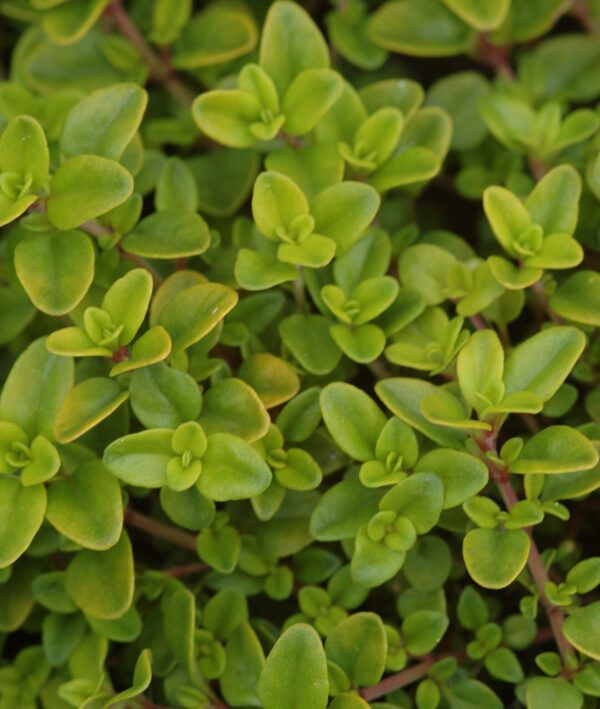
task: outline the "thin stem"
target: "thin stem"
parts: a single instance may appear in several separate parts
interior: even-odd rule
[[[176,75],[171,67],[166,63],[164,59],[153,50],[136,25],[131,19],[124,8],[120,0],[113,0],[106,9],[105,13],[110,17],[121,34],[128,39],[138,52],[150,70],[150,78],[160,84],[183,106],[188,107],[192,104],[195,96]]]
[[[201,562],[198,562],[189,564],[171,567],[162,569],[162,573],[178,578],[196,574],[201,574],[211,570],[210,566]]]
[[[509,52],[507,48],[503,46],[493,44],[485,34],[479,34],[478,42],[475,53],[477,59],[482,63],[492,68],[498,76],[501,76],[511,81],[515,80],[515,74],[509,59]]]
[[[593,36],[597,36],[600,35],[600,27],[595,19],[591,9],[587,0],[576,0],[571,10],[571,14],[578,20],[584,30],[589,34]]]
[[[88,220],[79,226],[78,228],[83,231],[96,238],[97,238],[113,234],[109,228],[94,220]]]
[[[543,159],[537,156],[533,155],[528,155],[528,164],[534,178],[538,182],[543,178],[546,173],[548,168]]]
[[[484,330],[488,328],[483,318],[480,314],[476,314],[469,317],[470,321],[473,326],[478,330]]]
[[[306,299],[303,268],[302,266],[297,266],[297,276],[293,283],[293,290],[294,300],[298,310],[302,312],[304,311],[306,304]]]
[[[145,532],[150,535],[163,540],[170,542],[175,545],[196,552],[196,540],[195,536],[169,525],[160,522],[138,512],[129,506],[125,511],[124,520],[125,524]]]
[[[376,359],[366,364],[367,367],[374,375],[379,380],[391,378],[393,376],[384,363],[380,359]]]
[[[559,324],[564,323],[563,319],[552,310],[549,304],[548,298],[544,290],[543,284],[540,279],[531,286],[534,295],[538,303],[543,310],[554,323]]]
[[[524,529],[530,538],[530,549],[527,564],[542,603],[548,616],[553,636],[566,670],[568,671],[570,660],[573,655],[573,649],[563,633],[564,614],[559,607],[553,605],[548,598],[545,590],[549,577],[534,539],[531,528]],[[510,480],[510,473],[506,467],[501,467],[484,455],[482,457],[488,468],[492,479],[496,484],[505,505],[509,511],[520,500]],[[490,450],[495,451],[495,436],[493,442],[488,440],[477,440],[478,444],[483,453]]]
[[[375,685],[361,690],[360,694],[365,700],[369,701],[377,699],[387,694],[416,682],[426,675],[431,667],[438,662],[449,657],[453,657],[460,661],[468,659],[468,655],[462,649],[461,651],[442,653],[434,655],[430,655],[420,662],[400,672],[387,677]],[[540,644],[546,642],[552,638],[552,634],[549,629],[542,629],[537,634],[532,644]]]
[[[123,258],[130,261],[135,264],[135,265],[148,271],[152,277],[155,286],[158,286],[162,284],[163,280],[162,276],[158,272],[146,259],[126,251],[122,247],[118,247],[120,253]]]
[[[381,681],[377,684],[361,690],[361,696],[367,701],[374,700],[385,695],[415,682],[424,677],[435,662],[434,658],[432,657],[420,662],[403,671],[390,676]]]

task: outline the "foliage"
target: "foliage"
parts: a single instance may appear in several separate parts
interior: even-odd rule
[[[193,3],[189,0],[6,0],[0,3],[0,256],[0,709],[263,707],[267,709],[476,709],[518,705],[532,709],[596,707],[600,696],[600,568],[594,519],[600,482],[600,208],[600,3],[596,0],[339,0]]]

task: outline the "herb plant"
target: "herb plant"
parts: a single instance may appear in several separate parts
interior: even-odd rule
[[[189,0],[3,0],[0,4],[0,346],[0,709],[138,708],[391,709],[594,708],[600,699],[600,558],[597,545],[600,427],[600,113],[600,3],[596,0],[338,0],[193,3]]]

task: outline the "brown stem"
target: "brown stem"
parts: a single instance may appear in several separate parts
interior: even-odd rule
[[[542,179],[547,172],[547,166],[543,159],[537,156],[533,155],[528,155],[528,164],[534,179],[538,182]]]
[[[482,316],[477,313],[469,318],[472,325],[478,330],[483,330],[487,328],[487,326]]]
[[[201,562],[198,562],[189,564],[162,569],[162,573],[179,578],[195,574],[201,574],[211,570],[210,566]]]
[[[540,279],[531,286],[534,296],[542,309],[555,324],[563,324],[563,319],[552,310],[549,304],[548,298],[544,290],[543,284]]]
[[[169,525],[160,522],[138,512],[129,506],[125,511],[124,520],[125,524],[145,532],[150,535],[164,540],[170,542],[175,545],[196,552],[196,540],[195,536]]]
[[[515,79],[515,74],[509,60],[509,51],[507,47],[493,44],[485,34],[480,34],[475,52],[476,58],[482,63],[492,68],[498,76],[502,76],[511,81]]]
[[[118,247],[120,253],[123,258],[130,261],[135,264],[135,265],[148,271],[152,277],[155,286],[158,286],[162,284],[163,280],[162,276],[158,272],[146,259],[126,251],[122,247]]]
[[[194,99],[194,95],[177,76],[169,65],[150,46],[136,25],[131,19],[124,8],[120,0],[113,0],[104,11],[113,21],[120,33],[130,41],[150,70],[150,78],[160,84],[181,104],[186,107],[190,106]]]
[[[366,364],[367,367],[374,375],[379,380],[391,378],[393,376],[384,363],[380,359],[376,359]]]
[[[571,10],[571,14],[577,19],[585,31],[592,36],[596,36],[600,35],[600,28],[594,16],[587,0],[577,0],[574,4]]]
[[[564,634],[562,628],[564,621],[564,615],[560,608],[552,604],[546,595],[545,588],[549,578],[541,556],[533,537],[531,528],[524,529],[530,538],[530,549],[527,563],[529,571],[532,577],[538,592],[540,600],[547,613],[555,642],[561,656],[566,671],[568,671],[570,659],[573,655],[573,649]],[[506,507],[509,511],[520,500],[510,480],[510,473],[506,467],[501,467],[484,455],[483,459],[489,469],[490,475],[497,486]],[[490,450],[486,441],[477,441],[483,452]]]
[[[417,664],[410,667],[398,673],[387,677],[375,685],[361,690],[360,695],[367,701],[374,700],[403,687],[407,686],[419,680],[426,675],[431,667],[438,662],[449,657],[453,657],[460,661],[468,659],[468,656],[465,651],[455,651],[457,652],[442,653],[429,656]],[[532,644],[540,644],[546,642],[552,638],[552,632],[548,629],[542,629],[536,635]]]
[[[88,220],[79,226],[78,228],[83,231],[94,237],[98,238],[104,236],[110,235],[113,233],[109,228],[94,220]]]

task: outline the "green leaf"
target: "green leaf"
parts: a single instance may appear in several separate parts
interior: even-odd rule
[[[520,267],[501,257],[492,256],[487,259],[488,265],[493,276],[501,285],[510,290],[517,290],[526,288],[539,281],[543,274],[542,268]]]
[[[441,538],[431,535],[427,535],[418,539],[414,546],[407,554],[403,569],[403,573],[413,589],[425,593],[434,593],[441,589],[448,578],[452,568],[452,558],[449,546]]]
[[[559,315],[575,322],[596,326],[600,326],[600,274],[589,270],[580,270],[568,277],[550,297],[549,302],[552,309]]]
[[[99,461],[92,461],[83,465],[67,478],[53,481],[48,490],[48,503],[45,517],[55,529],[69,539],[86,548],[96,550],[104,550],[113,546],[120,537],[123,521],[123,507],[120,486]]]
[[[15,266],[19,280],[37,309],[47,314],[56,316],[68,313],[82,300],[91,285],[94,275],[95,252],[89,237],[79,230],[46,234],[32,235],[20,242],[15,251]]]
[[[328,702],[328,683],[326,657],[321,641],[316,631],[311,626],[301,623],[292,626],[285,631],[276,642],[268,656],[261,674],[259,684],[259,698],[264,709],[282,709],[282,707],[293,707],[297,709],[325,709]],[[293,673],[286,671],[291,667],[295,668]]]
[[[293,264],[280,262],[276,256],[243,248],[239,250],[234,269],[235,278],[242,288],[250,291],[267,289],[284,282],[296,280],[297,274],[297,268]]]
[[[114,160],[119,160],[138,129],[147,104],[147,92],[138,85],[131,83],[120,83],[97,90],[88,95],[76,104],[67,115],[60,137],[60,148],[66,158],[87,154],[100,156]]]
[[[259,53],[260,66],[271,76],[282,97],[297,76],[306,69],[329,68],[329,49],[320,31],[309,15],[301,6],[285,0],[271,4],[263,27]]]
[[[579,562],[572,567],[568,572],[566,580],[568,584],[573,584],[576,588],[578,593],[582,594],[590,592],[600,584],[600,557],[591,557]]]
[[[226,525],[216,528],[210,528],[203,530],[197,538],[196,549],[200,558],[216,570],[223,574],[229,574],[233,572],[238,562],[241,548],[241,540],[238,531],[233,527]]]
[[[451,147],[456,150],[467,150],[478,146],[483,140],[487,131],[486,127],[478,111],[478,103],[481,97],[487,95],[490,89],[488,81],[480,74],[472,71],[463,71],[445,76],[435,82],[428,92],[427,97],[427,104],[441,107],[449,113],[452,119],[454,128],[452,136]]]
[[[501,647],[496,649],[486,656],[484,663],[487,670],[491,676],[502,681],[517,684],[523,681],[524,675],[519,659],[513,651],[505,647]]]
[[[85,36],[102,13],[108,3],[107,0],[85,0],[81,3],[65,5],[53,3],[43,18],[43,27],[51,39],[59,45],[70,45],[80,40]]]
[[[31,180],[28,191],[32,193],[40,191],[44,186],[48,177],[49,169],[49,155],[47,142],[42,126],[32,116],[20,115],[11,119],[3,130],[0,139],[0,171],[7,173],[16,173],[24,180],[27,174]]]
[[[257,98],[248,92],[235,89],[215,90],[202,94],[195,99],[192,105],[192,115],[196,124],[207,136],[220,143],[232,148],[247,148],[255,144],[256,139],[249,127],[260,119],[260,104]]]
[[[463,543],[463,556],[469,574],[477,583],[485,588],[498,589],[507,587],[519,574],[526,565],[530,547],[530,538],[523,530],[474,529],[466,533]]]
[[[359,363],[367,363],[371,362],[379,357],[383,351],[385,346],[385,336],[382,330],[378,326],[371,324],[363,324],[351,329],[345,325],[333,324],[330,328],[330,334],[340,349],[352,360]]]
[[[130,385],[131,404],[134,414],[146,428],[175,428],[186,421],[197,419],[202,405],[202,398],[199,388],[191,377],[186,373],[167,367],[163,362],[134,371]]]
[[[304,135],[313,129],[319,120],[335,102],[338,98],[342,89],[342,78],[338,73],[328,69],[307,69],[296,76],[285,93],[282,103],[282,109],[286,117],[283,129],[291,135]]]
[[[457,363],[457,372],[460,389],[463,397],[469,406],[479,410],[485,405],[480,397],[486,392],[486,386],[490,381],[502,381],[504,365],[504,352],[500,341],[494,330],[486,329],[474,333],[458,354]]]
[[[174,213],[183,212],[195,213],[198,208],[197,188],[193,174],[183,160],[177,157],[170,157],[163,163],[156,187],[154,201],[157,212],[170,211]]]
[[[546,235],[557,233],[572,234],[575,230],[578,217],[578,206],[581,193],[581,179],[577,171],[572,166],[564,164],[557,167],[548,172],[537,184],[526,200],[525,205],[533,223],[540,225]]]
[[[200,491],[208,497],[216,501],[224,501],[249,498],[259,494],[268,488],[272,478],[271,471],[265,462],[249,443],[238,437],[227,433],[216,433],[208,436],[208,445],[202,460],[202,470],[197,484]]]
[[[435,0],[394,0],[383,5],[371,15],[368,26],[368,36],[378,46],[391,51],[416,56],[433,57],[457,55],[467,51],[474,38],[474,32],[443,5]]]
[[[154,429],[126,435],[113,441],[104,451],[103,462],[107,469],[114,475],[128,484],[141,486],[150,488],[161,487],[167,483],[166,471],[168,463],[174,455],[172,447],[173,431],[166,429]]]
[[[383,543],[373,541],[369,536],[364,525],[358,532],[355,542],[354,552],[351,563],[351,575],[353,581],[367,588],[374,588],[385,583],[394,577],[401,569],[406,556],[405,552],[393,550]]]
[[[76,228],[87,220],[91,220],[122,204],[133,193],[133,180],[129,172],[114,160],[92,155],[82,155],[70,159],[60,165],[52,177],[47,205],[47,217],[55,227],[66,230]]]
[[[129,398],[129,392],[123,389],[116,381],[103,377],[93,377],[78,384],[68,393],[60,410],[57,415],[54,427],[54,433],[56,440],[62,443],[69,443],[84,434],[113,413]]]
[[[66,615],[51,613],[45,617],[42,626],[42,645],[45,657],[52,667],[58,667],[64,664],[75,648],[81,641],[86,632],[87,628],[85,621],[81,615]]]
[[[484,462],[467,452],[441,448],[429,452],[422,456],[415,467],[415,472],[422,472],[433,473],[442,480],[444,491],[444,509],[448,509],[459,505],[474,496],[484,488],[488,481],[488,471]]]
[[[14,363],[4,384],[0,398],[0,419],[14,423],[22,428],[30,439],[39,433],[52,440],[54,423],[74,380],[74,368],[73,359],[55,356],[49,353],[45,346],[44,338],[39,338],[29,345]]]
[[[533,677],[527,681],[526,688],[526,697],[528,709],[543,709],[555,703],[566,709],[579,709],[584,705],[583,697],[577,689],[563,678]]]
[[[38,567],[30,562],[25,560],[10,567],[10,577],[0,585],[0,630],[4,633],[10,633],[19,629],[28,617],[37,599],[32,595],[32,590],[44,576],[39,573]]]
[[[300,389],[300,380],[293,368],[284,360],[269,353],[264,352],[250,356],[243,363],[238,372],[238,376],[251,386],[256,392],[267,409],[277,406],[294,397]]]
[[[217,283],[203,283],[183,290],[170,299],[160,313],[159,322],[168,332],[172,340],[172,349],[175,353],[184,350],[197,342],[210,332],[238,302],[238,294],[233,290]]]
[[[526,474],[535,473],[547,474],[573,472],[593,468],[598,462],[599,457],[596,448],[588,438],[573,428],[566,426],[548,426],[535,434],[526,442],[516,460],[511,463],[509,467],[511,472]]]
[[[152,214],[140,221],[133,231],[126,235],[122,243],[124,249],[130,253],[149,258],[169,259],[182,258],[201,254],[207,250],[210,244],[210,234],[208,226],[202,217],[194,213],[169,209]]]
[[[263,172],[257,178],[254,187],[252,201],[252,213],[257,226],[263,235],[272,240],[279,240],[278,232],[282,230],[286,234],[291,228],[292,222],[299,216],[307,215],[309,210],[306,197],[297,185],[288,177],[282,174],[273,172]]]
[[[465,22],[480,32],[492,30],[496,28],[503,22],[510,8],[510,0],[484,0],[483,2],[475,0],[443,0],[444,4]]]
[[[132,603],[134,588],[134,574],[133,555],[130,541],[126,532],[122,532],[120,539],[114,546],[105,551],[97,551],[85,550],[77,552],[66,570],[66,588],[69,595],[77,606],[85,613],[93,618],[108,619],[117,618],[124,614]]]
[[[575,648],[588,657],[598,660],[600,659],[600,637],[598,633],[598,623],[600,619],[600,602],[595,602],[580,608],[574,609],[573,613],[566,618],[563,626],[563,630],[566,638]]]
[[[233,632],[227,641],[226,650],[227,659],[225,669],[219,680],[221,690],[224,700],[231,705],[260,707],[260,702],[258,696],[258,683],[265,661],[263,649],[255,632],[249,623],[242,623]]]
[[[585,345],[585,338],[581,332],[574,327],[560,326],[547,329],[540,332],[517,346],[506,359],[504,379],[507,394],[519,391],[528,391],[534,393],[544,402],[552,397],[566,378],[578,359]]]
[[[370,184],[380,192],[384,192],[392,189],[419,183],[432,177],[439,172],[441,166],[440,161],[433,151],[426,147],[414,146],[401,150],[381,166],[369,179]]]
[[[407,378],[391,378],[377,383],[375,389],[378,396],[391,411],[402,420],[440,445],[452,448],[461,448],[466,437],[464,433],[433,424],[424,416],[421,410],[421,402],[427,397],[439,391],[434,385],[426,381]]]
[[[45,487],[40,484],[27,487],[23,487],[17,478],[1,476],[0,484],[0,568],[4,568],[15,562],[29,547],[32,541],[42,524],[46,508],[47,497]]]
[[[356,460],[364,462],[375,458],[375,448],[377,440],[386,421],[385,417],[373,400],[365,393],[352,385],[340,382],[336,382],[325,387],[322,391],[320,397],[321,413],[330,434],[343,451]]]
[[[258,156],[253,150],[223,149],[205,154],[196,155],[186,162],[196,181],[197,195],[199,206],[202,213],[219,217],[233,215],[245,201],[251,190],[259,168]]]
[[[327,236],[337,244],[336,255],[341,256],[358,241],[375,217],[380,205],[380,197],[372,187],[363,183],[347,181],[330,187],[319,193],[311,202],[310,209],[315,221],[315,229],[317,233]]]
[[[110,371],[110,376],[114,376],[137,369],[149,366],[166,359],[170,353],[171,349],[171,340],[168,334],[164,328],[159,325],[148,330],[136,341],[131,349],[129,358],[122,361],[114,365]]]
[[[528,229],[532,221],[529,213],[521,201],[510,191],[501,187],[493,186],[486,189],[483,196],[483,203],[485,212],[493,232],[501,246],[510,254],[512,254],[512,244],[522,233]]]
[[[412,613],[405,618],[402,624],[402,634],[407,650],[412,654],[417,656],[426,654],[432,651],[441,640],[447,629],[449,624],[449,619],[444,613],[437,611],[425,610],[421,610]]]
[[[329,331],[330,321],[323,316],[311,314],[303,315],[298,313],[283,319],[279,324],[279,332],[283,341],[303,368],[312,374],[323,375],[332,372],[338,364],[343,354],[332,338]]]
[[[142,268],[138,268],[130,271],[113,283],[105,295],[101,306],[111,317],[115,325],[122,325],[123,328],[119,336],[119,344],[126,345],[130,343],[139,329],[146,315],[152,292],[152,279],[148,271]]]
[[[111,697],[112,698],[103,705],[105,709],[135,697],[141,694],[149,687],[152,677],[152,671],[151,667],[152,657],[150,650],[144,649],[139,655],[135,664],[132,683],[132,687],[117,693]]]
[[[374,613],[362,612],[351,616],[339,623],[328,636],[325,647],[328,660],[335,662],[345,671],[354,686],[370,686],[379,682],[385,669],[387,650],[387,640],[383,624],[379,616]]]
[[[242,6],[212,5],[192,17],[184,26],[180,36],[173,45],[173,67],[180,69],[192,69],[224,63],[246,54],[254,49],[258,36],[258,31],[251,13]]]
[[[444,491],[442,482],[436,475],[423,472],[403,479],[388,491],[381,500],[379,506],[381,510],[391,510],[408,518],[412,523],[418,534],[426,534],[436,525],[443,507]]]
[[[268,413],[254,389],[240,379],[232,377],[215,382],[205,393],[202,408],[202,414],[199,421],[207,434],[216,433],[230,433],[251,442],[262,438],[268,431],[270,420]]]
[[[365,488],[359,481],[350,479],[339,482],[325,492],[314,508],[310,521],[310,532],[318,541],[334,541],[353,538],[361,526],[366,523],[376,513],[382,494],[378,488]]]

